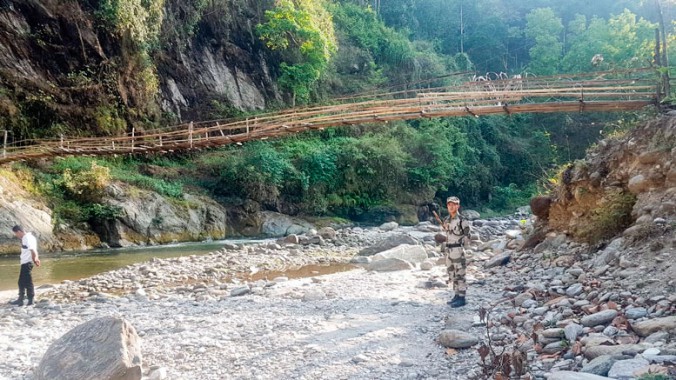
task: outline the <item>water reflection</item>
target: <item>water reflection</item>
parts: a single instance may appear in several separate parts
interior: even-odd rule
[[[64,280],[76,280],[94,275],[103,272],[120,268],[132,264],[149,260],[155,257],[160,258],[166,258],[204,254],[217,250],[223,246],[223,242],[210,242],[208,243],[190,243],[166,246],[156,247],[92,251],[78,254],[71,253],[65,254],[41,254],[42,266],[33,270],[33,277],[36,287],[42,284],[58,283]],[[6,290],[17,289],[17,284],[20,266],[18,256],[0,258],[0,290]],[[233,243],[244,244],[260,242],[260,240],[228,240]]]

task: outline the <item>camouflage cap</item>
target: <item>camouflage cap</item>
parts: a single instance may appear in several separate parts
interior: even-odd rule
[[[459,198],[455,196],[452,196],[447,198],[446,203],[453,203],[460,204],[460,200]]]

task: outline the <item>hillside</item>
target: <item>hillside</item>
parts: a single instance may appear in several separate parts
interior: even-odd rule
[[[24,144],[26,139],[68,136],[113,136],[134,131],[140,133],[179,122],[250,115],[272,109],[327,102],[336,97],[363,93],[449,85],[476,77],[496,78],[497,74],[530,76],[643,67],[653,63],[654,29],[660,24],[660,15],[652,6],[604,0],[587,8],[565,7],[553,1],[527,2],[398,1],[385,4],[356,1],[269,1],[221,0],[186,3],[173,0],[97,0],[61,1],[8,0],[0,3],[0,120],[8,131],[9,144]],[[50,249],[90,248],[98,245],[145,244],[260,234],[263,211],[312,219],[316,217],[342,218],[362,223],[379,223],[392,220],[411,225],[428,217],[431,205],[451,194],[461,196],[464,205],[489,214],[511,212],[538,192],[538,180],[557,171],[560,165],[582,157],[587,147],[603,135],[618,133],[651,116],[651,112],[616,114],[519,115],[500,117],[437,119],[362,126],[308,133],[285,139],[180,155],[119,157],[107,159],[72,158],[14,164],[3,169],[3,188],[10,192],[2,202],[22,205],[2,208],[4,224],[24,221],[41,234]],[[89,178],[97,185],[93,188],[77,188],[75,182]],[[667,3],[660,11],[668,20],[675,10]],[[673,26],[665,28],[665,39],[674,39]],[[42,223],[33,222],[34,209],[40,210]],[[152,206],[135,216],[141,203]],[[599,63],[590,59],[598,53],[605,58]]]

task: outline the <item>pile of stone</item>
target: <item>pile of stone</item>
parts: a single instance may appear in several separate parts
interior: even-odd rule
[[[668,377],[676,374],[676,298],[674,291],[673,260],[663,260],[673,254],[669,249],[650,255],[643,253],[641,262],[637,255],[641,248],[630,248],[620,237],[601,250],[591,255],[587,245],[569,241],[564,234],[552,233],[533,250],[525,252],[511,252],[509,261],[500,252],[486,263],[486,267],[493,280],[504,284],[504,297],[512,303],[511,307],[504,302],[495,307],[497,314],[489,333],[494,335],[496,344],[508,347],[516,346],[528,356],[531,372],[537,378],[550,374],[552,379],[582,379],[580,372],[617,379],[634,379],[646,373],[663,374]],[[654,280],[659,281],[659,286],[654,286]]]

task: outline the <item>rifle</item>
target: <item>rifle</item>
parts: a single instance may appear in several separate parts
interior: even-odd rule
[[[437,211],[432,211],[433,214],[435,218],[443,228],[444,224],[440,217],[439,216],[436,212]]]

